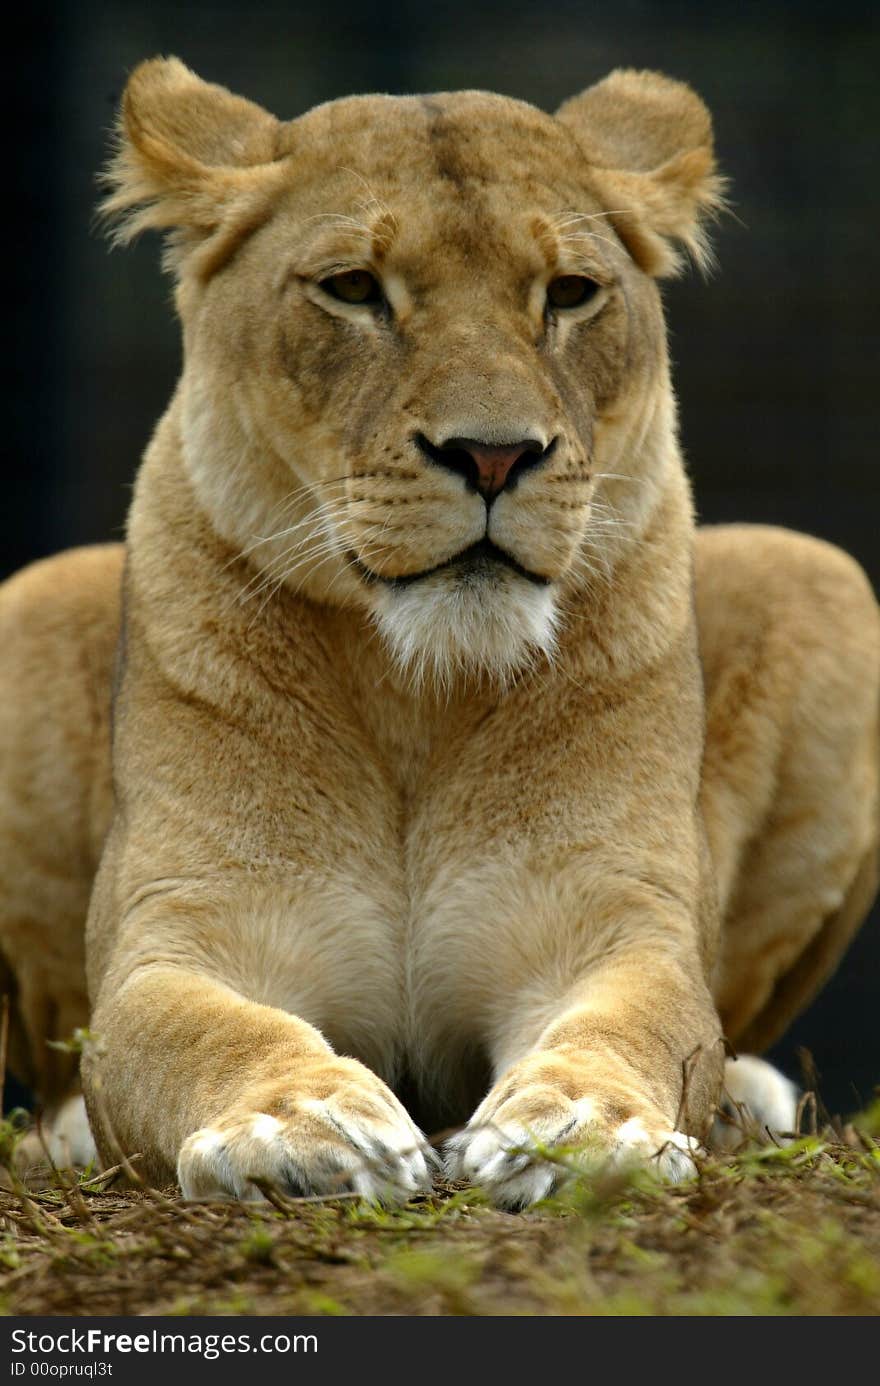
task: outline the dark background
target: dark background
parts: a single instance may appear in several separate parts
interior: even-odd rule
[[[11,329],[4,402],[15,427],[4,470],[0,538],[1,572],[65,546],[120,536],[136,462],[179,374],[178,336],[154,238],[112,256],[92,227],[95,181],[126,72],[145,56],[176,53],[192,67],[290,119],[319,101],[358,91],[412,92],[473,86],[494,89],[550,109],[616,65],[656,67],[693,84],[714,111],[720,163],[731,179],[734,212],[716,233],[720,269],[708,284],[695,275],[669,286],[666,296],[685,447],[703,520],[764,520],[809,531],[847,547],[880,585],[876,467],[878,275],[878,18],[870,7],[626,0],[556,0],[516,7],[511,0],[406,0],[377,7],[371,0],[293,0],[287,4],[61,3],[16,12],[29,34],[4,60],[14,109],[5,126],[4,157],[21,174],[15,210]],[[829,1107],[846,1112],[868,1099],[880,1075],[876,1014],[880,983],[880,916],[876,910],[832,983],[776,1051],[776,1060],[797,1077],[799,1044],[813,1051]]]

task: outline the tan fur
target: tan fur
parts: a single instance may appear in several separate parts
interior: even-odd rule
[[[407,1193],[430,1177],[421,1131],[471,1120],[450,1146],[450,1166],[513,1206],[542,1195],[553,1180],[517,1150],[534,1138],[658,1156],[673,1176],[686,1166],[690,1137],[705,1137],[722,1081],[722,1035],[771,1038],[818,986],[867,907],[876,837],[879,628],[875,600],[855,564],[821,542],[761,528],[703,531],[696,543],[676,429],[656,275],[675,268],[677,243],[701,254],[700,214],[718,204],[708,113],[691,90],[654,74],[616,73],[552,116],[485,93],[335,101],[285,125],[171,61],[143,64],[128,84],[109,207],[127,233],[167,226],[185,342],[184,376],[145,456],[130,516],[119,687],[114,706],[112,815],[104,725],[92,709],[108,705],[122,557],[113,549],[64,556],[13,579],[0,598],[14,691],[4,697],[3,872],[13,883],[0,914],[0,942],[16,986],[21,1063],[57,1102],[65,1084],[41,1069],[44,1038],[85,1017],[78,929],[103,829],[110,826],[89,908],[87,948],[93,1043],[83,1073],[100,1150],[137,1149],[155,1179],[177,1172],[187,1194],[254,1196],[253,1176],[299,1189]],[[492,505],[425,454],[416,437],[555,445]],[[381,280],[389,307],[383,312],[330,298],[319,281],[359,267]],[[600,287],[585,307],[545,317],[545,285],[562,274],[589,275]],[[520,565],[455,557],[485,536]],[[33,984],[36,957],[63,960]]]

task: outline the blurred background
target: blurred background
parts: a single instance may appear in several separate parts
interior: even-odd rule
[[[684,443],[702,519],[776,522],[824,536],[855,554],[880,586],[877,467],[880,178],[878,174],[880,31],[876,6],[710,0],[553,0],[516,6],[509,0],[388,0],[291,0],[281,3],[39,2],[16,14],[27,34],[7,51],[6,76],[15,100],[4,155],[19,166],[12,324],[5,405],[15,424],[4,472],[4,505],[0,511],[0,564],[3,574],[62,547],[121,537],[133,471],[179,373],[178,336],[154,238],[112,255],[93,227],[96,172],[106,157],[108,133],[128,70],[144,57],[175,53],[197,71],[291,119],[315,103],[353,92],[490,88],[551,109],[616,66],[654,67],[692,83],[714,111],[720,164],[730,177],[734,212],[716,232],[719,270],[707,284],[694,275],[668,287],[666,297]],[[828,1108],[846,1113],[868,1100],[880,1076],[880,912],[875,912],[831,984],[773,1055],[796,1078],[800,1045],[812,1051]]]

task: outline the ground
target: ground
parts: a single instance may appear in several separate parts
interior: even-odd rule
[[[880,1102],[851,1124],[827,1127],[786,1146],[751,1147],[732,1157],[703,1159],[692,1182],[666,1187],[645,1171],[598,1169],[530,1212],[514,1214],[492,1210],[474,1190],[440,1184],[434,1194],[392,1211],[353,1199],[275,1199],[261,1204],[186,1204],[175,1190],[115,1189],[112,1182],[126,1171],[94,1177],[49,1171],[41,1177],[8,1177],[13,1186],[0,1194],[0,1309],[7,1314],[503,1315],[872,1315],[880,1313]],[[5,1124],[6,1160],[17,1135]]]

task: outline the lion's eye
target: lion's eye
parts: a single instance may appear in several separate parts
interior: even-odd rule
[[[352,270],[333,275],[320,281],[321,288],[340,301],[352,304],[374,304],[383,302],[382,288],[374,275],[365,270]]]
[[[552,280],[547,286],[547,301],[553,307],[559,309],[568,309],[580,306],[593,297],[598,290],[599,286],[596,281],[588,277],[579,275],[564,275]]]

